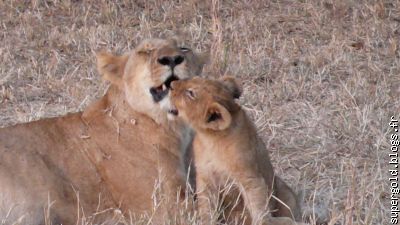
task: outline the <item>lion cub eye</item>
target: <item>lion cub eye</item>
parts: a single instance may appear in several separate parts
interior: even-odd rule
[[[191,51],[191,49],[185,47],[181,47],[180,50],[184,53]]]
[[[195,95],[194,91],[190,89],[186,89],[188,90],[185,90],[185,94],[191,99],[194,100],[196,96]]]

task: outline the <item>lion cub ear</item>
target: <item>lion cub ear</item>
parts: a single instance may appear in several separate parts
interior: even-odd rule
[[[97,66],[99,73],[104,77],[102,78],[111,82],[111,83],[121,87],[123,86],[122,80],[124,72],[125,67],[128,59],[128,55],[117,56],[107,52],[103,51],[96,53],[97,61]]]
[[[224,130],[230,126],[232,119],[231,115],[227,109],[223,106],[220,104],[216,102],[215,102],[210,105],[206,111],[206,114],[204,120],[204,125],[203,123],[204,128],[213,130],[217,131],[220,130]]]
[[[220,79],[222,82],[228,89],[231,93],[233,98],[237,99],[241,96],[242,92],[242,88],[241,85],[234,77],[230,76],[224,76]]]

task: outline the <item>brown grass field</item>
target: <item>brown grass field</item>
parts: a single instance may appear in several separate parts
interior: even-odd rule
[[[391,116],[400,117],[400,2],[395,0],[338,0],[265,1],[261,0],[234,1],[222,0],[203,1],[199,0],[181,1],[142,0],[134,1],[81,1],[77,0],[31,1],[5,0],[0,3],[0,127],[61,115],[83,109],[87,104],[103,94],[107,84],[102,83],[96,70],[94,52],[100,49],[107,49],[119,53],[132,49],[142,38],[155,37],[178,37],[182,43],[204,52],[210,50],[211,59],[204,73],[229,74],[238,77],[244,83],[244,95],[240,101],[244,107],[252,116],[271,153],[276,171],[298,191],[303,191],[306,205],[321,213],[327,210],[330,220],[328,224],[358,225],[377,224],[389,224],[389,202],[388,159],[390,130],[388,124]]]

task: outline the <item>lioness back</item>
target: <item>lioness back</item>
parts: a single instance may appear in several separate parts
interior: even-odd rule
[[[111,82],[111,86],[103,97],[90,105],[82,112],[51,119],[47,119],[0,129],[0,218],[7,224],[20,220],[21,224],[43,224],[44,220],[59,224],[73,224],[83,217],[92,222],[99,218],[98,223],[102,223],[101,212],[110,212],[110,209],[119,208],[127,217],[146,213],[150,218],[154,212],[153,222],[161,221],[170,205],[168,201],[175,202],[178,190],[182,190],[185,180],[181,156],[191,137],[187,131],[187,127],[179,122],[171,122],[167,120],[167,113],[162,109],[172,81],[191,77],[200,74],[204,59],[190,49],[179,47],[174,40],[148,39],[139,44],[135,49],[125,55],[119,56],[104,52],[98,53],[98,69],[105,79]]]
[[[84,150],[87,146],[80,140],[79,133],[84,126],[80,117],[82,113],[76,113],[65,117],[48,119],[19,125],[5,129],[0,129],[0,203],[0,217],[11,223],[16,221],[20,218],[28,224],[38,224],[44,222],[44,209],[53,205],[52,219],[56,221],[68,215],[76,215],[77,209],[75,199],[79,196],[85,207],[93,207],[98,203],[97,195],[102,192],[101,178],[97,175],[95,166],[88,161],[87,156]],[[108,193],[104,193],[102,201],[105,206],[110,206],[111,199],[107,199]],[[77,188],[78,193],[74,193],[73,187]],[[96,208],[89,208],[92,212]],[[66,221],[72,223],[74,219]]]

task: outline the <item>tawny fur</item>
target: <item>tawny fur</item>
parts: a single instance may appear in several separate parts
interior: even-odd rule
[[[158,180],[163,180],[162,192],[166,198],[174,202],[178,191],[186,182],[181,166],[181,152],[187,147],[186,127],[179,123],[167,120],[167,115],[161,107],[162,101],[157,103],[153,100],[148,88],[161,86],[172,74],[172,69],[157,62],[158,57],[182,55],[185,60],[174,68],[174,75],[180,79],[188,78],[201,72],[203,61],[202,56],[178,47],[176,41],[156,39],[150,39],[144,41],[130,53],[122,56],[116,56],[105,52],[97,53],[98,69],[105,79],[111,81],[111,86],[102,98],[88,106],[84,111],[56,118],[51,118],[0,129],[0,217],[8,224],[20,220],[22,224],[44,224],[44,209],[51,205],[50,219],[55,224],[76,224],[78,211],[84,211],[86,217],[99,210],[120,207],[127,214],[152,213],[154,188]],[[162,217],[161,211],[154,214]]]
[[[210,216],[216,209],[212,209],[209,200],[212,195],[219,192],[221,187],[230,180],[237,186],[244,200],[245,205],[252,219],[252,224],[263,222],[267,224],[294,224],[293,220],[289,219],[300,220],[301,214],[300,206],[296,196],[289,186],[277,176],[274,173],[267,150],[262,140],[257,134],[256,128],[246,114],[234,100],[240,96],[241,90],[233,78],[227,77],[222,80],[208,80],[197,77],[190,80],[172,82],[172,90],[170,94],[170,108],[177,110],[179,117],[192,126],[196,133],[194,140],[194,162],[196,169],[196,180],[198,196],[198,204],[201,216],[204,220],[209,222]],[[270,198],[271,194],[285,203],[290,209]],[[274,217],[267,216],[267,203]]]

